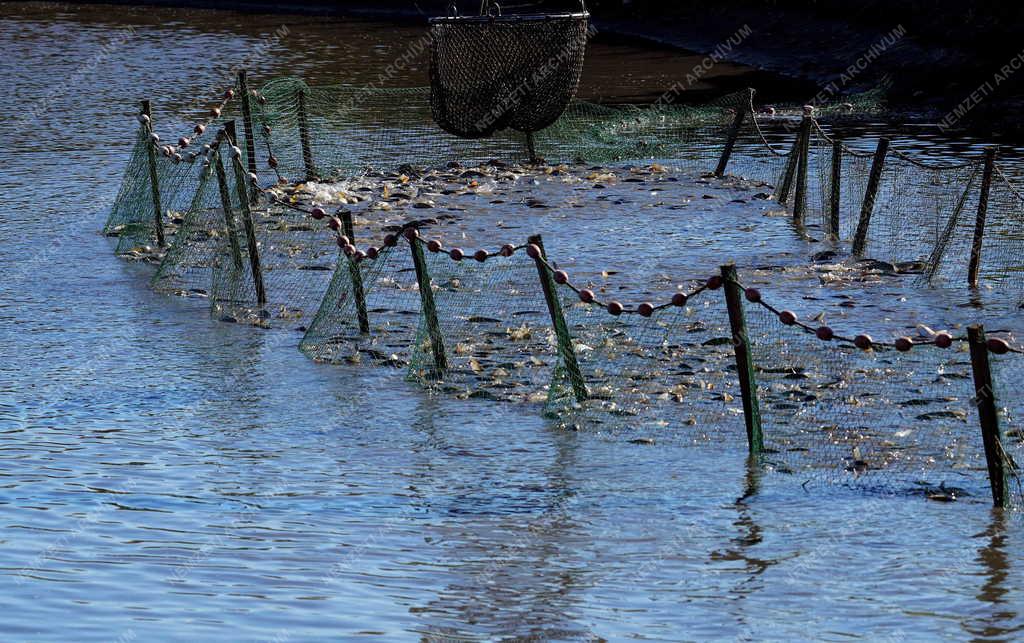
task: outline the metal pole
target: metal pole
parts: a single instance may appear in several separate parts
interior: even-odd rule
[[[558,297],[556,283],[546,263],[546,256],[541,235],[534,235],[528,238],[528,243],[536,245],[540,250],[540,256],[535,259],[541,285],[558,342],[558,349],[570,379],[576,400],[581,403],[588,398],[589,394],[577,359],[570,335]]]
[[[852,253],[856,256],[862,255],[866,243],[868,231],[875,204],[882,171],[890,142],[889,138],[880,138],[874,155],[858,224],[853,244]]]
[[[267,303],[267,297],[261,267],[258,244],[248,198],[246,185],[248,178],[240,159],[232,154],[237,193],[240,205],[240,210],[247,241],[248,252],[253,280],[258,304],[263,305]],[[225,135],[229,143],[234,147],[236,140],[235,121],[228,121],[224,127]]]
[[[978,287],[981,254],[986,223],[988,204],[994,167],[996,152],[995,148],[989,147],[985,151],[984,165],[981,188],[976,216],[976,220],[968,272],[969,287],[974,288]]]
[[[721,177],[725,175],[726,168],[733,150],[747,112],[748,112],[752,101],[754,90],[751,88],[747,88],[749,100],[744,105],[740,106],[727,134],[726,142],[714,173],[715,177]],[[755,117],[751,113],[751,118]]]
[[[989,353],[983,326],[979,324],[968,326],[968,334],[975,391],[974,403],[978,410],[993,500],[995,507],[1006,507],[1008,503],[1008,478],[1007,463],[1003,455],[1002,439],[997,412],[989,359]]]
[[[162,219],[162,209],[158,173],[157,169],[156,144],[151,137],[154,131],[152,123],[152,109],[150,100],[141,101],[142,114],[148,118],[148,122],[144,126],[144,131],[147,136],[147,142],[148,162],[154,211],[154,220],[158,246],[162,248],[166,245]]]
[[[348,262],[360,331],[364,334],[369,334],[369,326],[365,293],[364,285],[358,264],[350,258]],[[353,245],[355,244],[354,227],[352,213],[346,210],[341,213],[343,233]]]
[[[735,264],[721,265],[721,272],[732,334],[747,433],[749,454],[754,455],[760,454],[764,449],[763,436],[753,359],[751,353],[742,300],[743,292],[738,280]]]
[[[435,369],[435,375],[440,375],[448,368],[443,339],[441,332],[425,257],[421,242],[417,237],[407,237],[410,247],[415,268],[423,312],[434,359]]]

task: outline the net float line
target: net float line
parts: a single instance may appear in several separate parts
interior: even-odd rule
[[[865,333],[858,334],[852,337],[836,333],[830,326],[824,325],[815,327],[801,320],[796,313],[787,309],[780,309],[765,301],[759,289],[740,285],[748,302],[756,304],[773,313],[783,325],[796,327],[807,333],[815,336],[822,341],[837,341],[851,345],[862,350],[895,350],[906,353],[916,346],[934,346],[944,349],[950,348],[955,342],[967,342],[967,336],[954,336],[944,331],[937,332],[929,341],[920,341],[908,336],[902,336],[889,343],[875,341],[871,336]]]
[[[616,300],[605,302],[597,298],[592,290],[579,287],[572,282],[566,272],[555,267],[546,259],[538,246],[530,243],[527,247],[527,254],[533,259],[540,262],[551,272],[556,283],[567,287],[577,294],[581,302],[603,308],[611,315],[616,317],[625,314],[634,314],[644,317],[650,317],[654,312],[673,307],[683,307],[694,297],[707,290],[714,290],[720,288],[722,284],[721,276],[716,275],[712,276],[688,293],[675,293],[668,302],[656,305],[650,302],[643,302],[632,308],[628,308]]]
[[[527,248],[527,244],[519,244],[505,243],[497,250],[478,249],[470,255],[460,248],[456,247],[445,249],[442,241],[436,238],[424,241],[420,236],[417,228],[411,227],[403,231],[404,236],[411,242],[417,242],[423,245],[429,253],[446,255],[451,261],[460,262],[464,259],[474,259],[480,263],[484,263],[487,259],[495,257],[511,257],[517,252]]]
[[[220,99],[207,112],[206,118],[193,126],[192,130],[188,134],[178,137],[176,145],[167,145],[172,149],[172,153],[179,153],[183,149],[188,147],[193,143],[195,138],[202,136],[205,132],[217,119],[221,117],[229,104],[236,98],[238,93],[234,87],[230,87],[222,92]],[[266,104],[267,100],[257,89],[251,89],[248,93],[261,104]],[[150,122],[149,117],[141,114],[137,120],[144,125]],[[196,103],[202,102],[197,99]]]

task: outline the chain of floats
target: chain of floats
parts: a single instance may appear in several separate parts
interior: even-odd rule
[[[687,293],[681,292],[674,293],[669,301],[659,304],[643,302],[633,307],[627,307],[617,300],[603,301],[590,289],[580,287],[572,282],[567,272],[550,263],[539,246],[535,244],[505,244],[496,251],[480,249],[470,254],[458,247],[446,249],[440,239],[422,240],[418,229],[410,224],[403,224],[399,232],[386,235],[381,245],[358,249],[354,241],[344,234],[342,220],[337,216],[329,216],[322,207],[309,208],[281,199],[268,189],[263,191],[277,204],[305,214],[318,221],[327,220],[327,226],[334,232],[337,245],[350,260],[357,264],[367,259],[374,260],[380,257],[383,249],[396,247],[402,235],[411,243],[422,243],[430,253],[445,254],[452,260],[458,262],[471,258],[482,264],[492,257],[510,257],[524,248],[530,258],[542,264],[550,273],[557,284],[565,286],[574,292],[582,303],[602,308],[615,317],[633,314],[649,318],[656,312],[670,308],[682,308],[701,293],[720,289],[724,285],[721,275],[712,275]],[[954,343],[966,341],[966,337],[956,337],[945,331],[936,332],[927,339],[902,336],[889,343],[876,341],[869,334],[863,333],[852,336],[840,334],[827,325],[813,326],[803,321],[791,310],[779,309],[764,299],[759,289],[740,285],[746,300],[769,311],[784,325],[796,328],[824,342],[838,341],[863,350],[895,350],[907,353],[915,347],[930,346],[948,350]],[[1013,346],[1005,338],[991,337],[987,339],[988,349],[994,354],[1001,355],[1009,353],[1024,354],[1024,347]]]

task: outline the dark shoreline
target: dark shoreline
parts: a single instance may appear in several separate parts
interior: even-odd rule
[[[749,26],[752,34],[721,58],[780,76],[786,87],[779,92],[797,102],[835,102],[856,94],[881,88],[895,116],[937,122],[948,119],[952,130],[1024,141],[1024,69],[985,93],[980,100],[972,100],[1012,58],[1007,56],[1015,45],[987,42],[980,32],[992,25],[973,25],[947,41],[942,38],[947,21],[956,22],[958,16],[908,24],[879,15],[866,16],[868,3],[841,19],[825,4],[816,11],[796,7],[762,6],[755,2],[735,2],[713,8],[682,0],[671,8],[656,12],[670,15],[646,18],[644,3],[628,11],[612,7],[592,7],[594,22],[605,40],[636,45],[708,54],[744,26]],[[434,0],[381,0],[375,4],[308,1],[296,3],[254,0],[235,0],[213,3],[190,0],[145,0],[141,2],[101,0],[89,4],[136,5],[228,10],[247,13],[350,16],[354,18],[424,23],[428,16],[442,14],[447,3]],[[908,12],[915,0],[891,3]],[[951,119],[956,107],[970,106],[960,116]],[[781,100],[778,96],[767,95],[764,100]],[[901,13],[895,9],[889,12],[897,19]],[[811,86],[822,90],[803,93]]]

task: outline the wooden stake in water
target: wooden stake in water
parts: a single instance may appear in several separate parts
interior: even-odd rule
[[[890,142],[889,138],[880,138],[873,158],[859,220],[853,243],[852,252],[856,257],[863,254],[871,219],[874,209],[882,172]]]
[[[840,139],[834,139],[832,143],[832,150],[829,207],[829,237],[834,243],[839,241],[841,185],[841,175],[843,152],[843,147]]]
[[[437,315],[437,311],[430,279],[422,244],[418,237],[411,238],[407,237],[410,247],[415,268],[421,300],[422,310],[434,360],[435,376],[440,376],[448,367],[443,339]]]
[[[968,273],[969,288],[978,288],[981,254],[986,223],[988,204],[994,168],[996,152],[995,148],[990,147],[985,149],[984,165],[981,188],[976,216],[976,220],[971,251]]]
[[[812,119],[808,116],[804,116],[801,122],[799,138],[800,144],[798,152],[795,193],[793,207],[793,221],[799,227],[804,227],[804,219],[807,202],[807,184],[809,168],[809,153]]]
[[[248,172],[255,174],[257,170],[255,152],[255,144],[250,95],[247,83],[247,72],[241,69],[238,73],[238,82],[241,102],[247,159]],[[252,193],[253,202],[255,204],[256,192]]]
[[[557,287],[552,274],[548,267],[541,235],[534,235],[528,238],[528,243],[535,245],[540,249],[540,256],[535,259],[540,281],[557,339],[559,353],[570,379],[575,397],[578,402],[582,402],[590,396],[580,369],[571,338],[557,294]]]
[[[267,297],[262,272],[258,244],[247,192],[247,183],[249,179],[240,158],[232,154],[237,194],[240,205],[240,210],[247,241],[247,245],[250,264],[258,304],[263,305],[267,303]],[[225,124],[224,131],[228,141],[234,147],[237,140],[234,121],[229,121]]]
[[[721,272],[730,322],[745,419],[749,453],[754,456],[764,451],[762,428],[753,359],[751,353],[742,300],[743,290],[739,283],[735,265],[728,264],[721,267]]]
[[[229,244],[235,269],[240,271],[243,265],[240,245],[237,238],[237,227],[231,204],[231,199],[227,184],[225,169],[222,160],[220,150],[215,155],[215,170],[217,178],[220,198],[222,205]],[[222,130],[218,138],[222,141],[225,137]]]
[[[726,142],[714,173],[715,177],[720,177],[724,176],[728,163],[741,129],[745,117],[749,111],[752,104],[754,89],[748,88],[747,99],[744,104],[739,107],[728,132]],[[754,118],[753,113],[750,118]]]
[[[358,264],[351,260],[348,263],[355,301],[360,332],[364,334],[369,334],[369,327],[365,291],[361,273]],[[351,212],[346,210],[341,212],[341,217],[343,229],[343,233],[354,246],[355,242],[353,218]]]
[[[166,246],[162,217],[162,208],[156,156],[156,143],[150,138],[154,131],[152,123],[152,109],[150,100],[143,100],[141,103],[142,113],[149,119],[144,126],[144,131],[147,136],[147,153],[154,213],[154,222],[158,246],[162,248]]]
[[[975,324],[968,327],[968,334],[975,391],[974,403],[978,410],[994,506],[1003,507],[1008,506],[1008,469],[1011,465],[1006,461],[1004,454],[989,359],[989,352],[983,325]]]
[[[306,180],[310,182],[318,177],[315,165],[309,135],[309,128],[306,101],[306,92],[305,88],[300,88],[297,93],[297,116],[299,133],[304,165],[306,170]]]
[[[525,135],[529,160],[530,164],[536,165],[539,161],[536,153],[535,140],[533,132],[526,132]]]
[[[792,187],[803,143],[803,129],[802,126],[797,135],[789,152],[781,186],[778,191],[777,201],[783,205],[787,204]]]

